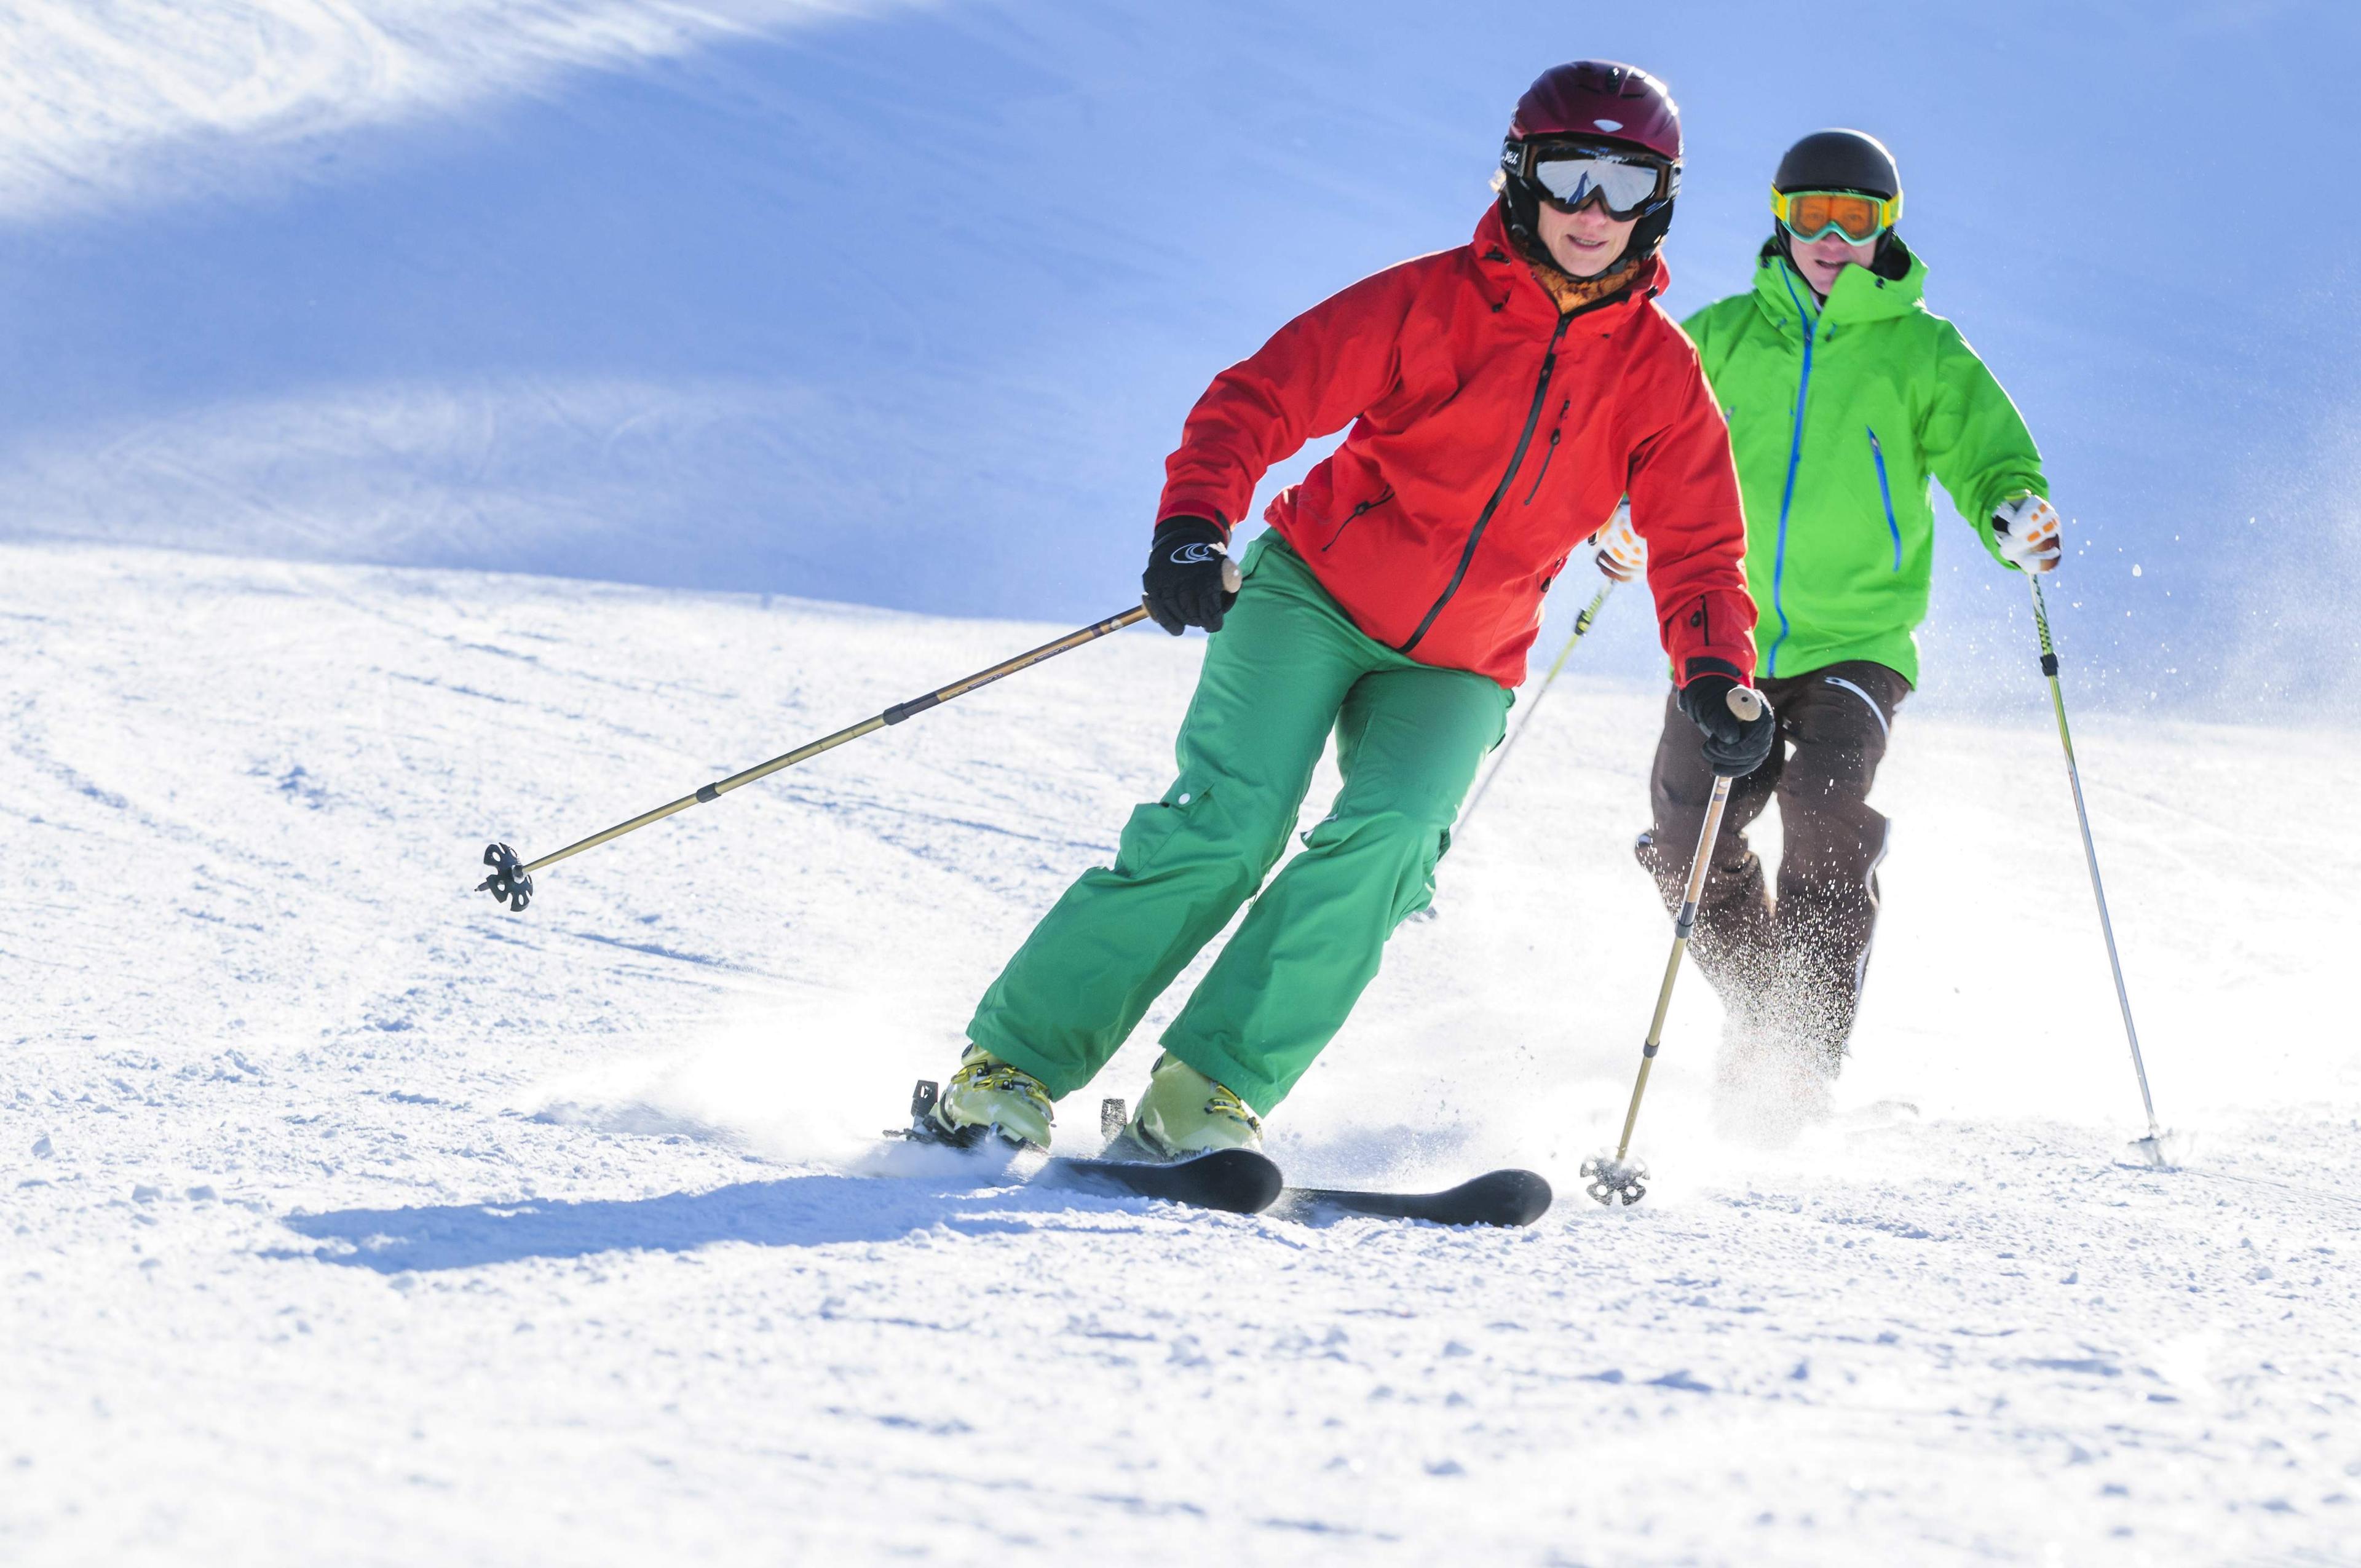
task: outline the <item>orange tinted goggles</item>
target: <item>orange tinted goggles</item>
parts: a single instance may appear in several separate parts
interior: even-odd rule
[[[1795,238],[1810,243],[1834,232],[1854,244],[1864,244],[1877,237],[1898,220],[1902,202],[1899,195],[1887,199],[1843,192],[1784,192],[1773,190],[1771,200],[1774,214]]]

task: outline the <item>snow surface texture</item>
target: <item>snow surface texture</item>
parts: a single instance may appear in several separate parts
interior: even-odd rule
[[[2090,722],[2081,749],[2160,1103],[2191,1151],[2170,1173],[2125,1163],[2138,1112],[2041,691],[2026,673],[2018,727],[1905,716],[1879,798],[1898,823],[1875,970],[1837,1123],[1781,1151],[1730,1146],[1708,1128],[1715,1003],[1689,977],[1641,1128],[1655,1190],[1631,1212],[1591,1206],[1574,1172],[1620,1120],[1668,932],[1629,852],[1658,704],[1652,690],[1570,674],[1444,871],[1440,918],[1407,927],[1349,1029],[1271,1124],[1274,1152],[1302,1179],[1438,1182],[1500,1163],[1542,1168],[1562,1201],[1532,1232],[1466,1234],[1357,1220],[1319,1228],[1004,1187],[880,1149],[915,1077],[947,1074],[972,1001],[1040,911],[1163,782],[1200,643],[1131,631],[548,872],[522,916],[467,892],[489,836],[536,853],[1063,630],[524,578],[225,561],[103,546],[0,548],[1,1181],[9,1197],[0,1317],[0,1557],[11,1563],[2349,1563],[2361,1505],[2361,1058],[2349,1026],[2355,842],[2302,829],[2361,751],[2351,737]],[[1137,1093],[1169,1000],[1101,1084]],[[1066,1147],[1089,1148],[1095,1104],[1069,1102]]]
[[[1581,51],[1646,62],[1683,103],[1690,155],[1670,252],[1677,312],[1748,286],[1779,150],[1825,123],[1863,125],[1892,141],[1909,183],[1905,232],[1931,264],[1930,302],[1956,317],[2029,415],[2070,529],[2092,705],[2324,699],[2308,680],[2361,669],[2345,606],[2361,594],[2353,428],[2361,423],[2361,167],[2343,153],[2361,134],[2346,64],[2361,48],[2361,9],[2344,0],[2268,4],[1827,0],[1813,26],[1844,43],[1844,70],[1804,72],[1792,15],[1744,0],[1590,8],[1408,0],[953,0],[928,5],[694,0],[0,0],[0,538],[76,538],[285,557],[548,572],[658,585],[775,591],[938,612],[1079,620],[1135,572],[1167,452],[1205,380],[1314,301],[1373,269],[1467,236],[1514,97],[1540,67]],[[1928,702],[1957,705],[2018,608],[1948,512]],[[2207,192],[2252,190],[2258,167],[2298,198],[2257,237],[2268,263],[2191,263],[2188,212]],[[1654,668],[1643,617],[1607,626],[1587,658],[1632,676]],[[2257,125],[2215,136],[2211,106],[2243,103],[2256,82]]]

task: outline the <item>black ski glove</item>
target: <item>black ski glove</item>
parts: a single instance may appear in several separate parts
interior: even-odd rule
[[[1228,532],[1213,521],[1191,516],[1177,516],[1161,521],[1156,528],[1149,563],[1143,576],[1143,603],[1152,620],[1176,637],[1191,625],[1213,633],[1221,629],[1226,610],[1235,602],[1235,570],[1224,551]]]
[[[1752,720],[1742,718],[1730,707],[1730,696],[1741,685],[1732,675],[1716,673],[1695,674],[1677,694],[1680,707],[1704,734],[1703,756],[1717,775],[1735,778],[1750,774],[1766,760],[1775,740],[1775,717],[1768,701],[1756,695],[1761,707]]]

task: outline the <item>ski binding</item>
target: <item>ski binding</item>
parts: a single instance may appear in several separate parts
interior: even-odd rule
[[[1118,1196],[1141,1197],[1243,1215],[1259,1213],[1279,1197],[1284,1180],[1277,1165],[1257,1150],[1228,1149],[1167,1162],[1048,1156],[1027,1179],[1033,1184]],[[977,1149],[992,1142],[1024,1152],[1042,1154],[1034,1146],[998,1137],[993,1130],[978,1126],[950,1133],[931,1116],[939,1093],[938,1083],[921,1079],[914,1088],[909,1127],[887,1130],[887,1136],[954,1148]],[[1103,1128],[1110,1120],[1119,1133],[1124,1120],[1122,1101],[1109,1100],[1102,1104]]]

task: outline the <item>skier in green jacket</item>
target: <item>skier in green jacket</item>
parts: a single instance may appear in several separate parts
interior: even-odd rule
[[[1919,676],[1915,630],[1927,613],[1935,540],[1927,478],[1938,478],[1997,563],[2045,573],[2059,559],[2059,531],[2037,449],[2017,410],[1953,324],[1924,305],[1925,266],[1895,233],[1903,190],[1891,153],[1872,136],[1828,129],[1799,140],[1784,157],[1773,183],[1773,235],[1760,251],[1752,291],[1710,304],[1683,323],[1729,422],[1748,519],[1747,577],[1758,606],[1758,684],[1775,707],[1779,740],[1765,764],[1734,786],[1700,908],[1694,951],[1729,1011],[1718,1097],[1725,1124],[1768,1132],[1823,1109],[1850,1033],[1873,936],[1889,822],[1866,802],[1898,707]],[[1636,848],[1668,905],[1675,907],[1713,781],[1693,726],[1675,712],[1664,729],[1651,775],[1653,823]],[[1784,839],[1774,897],[1745,830],[1775,798]],[[1618,523],[1601,539],[1600,569],[1623,581],[1645,567],[1645,544]]]

